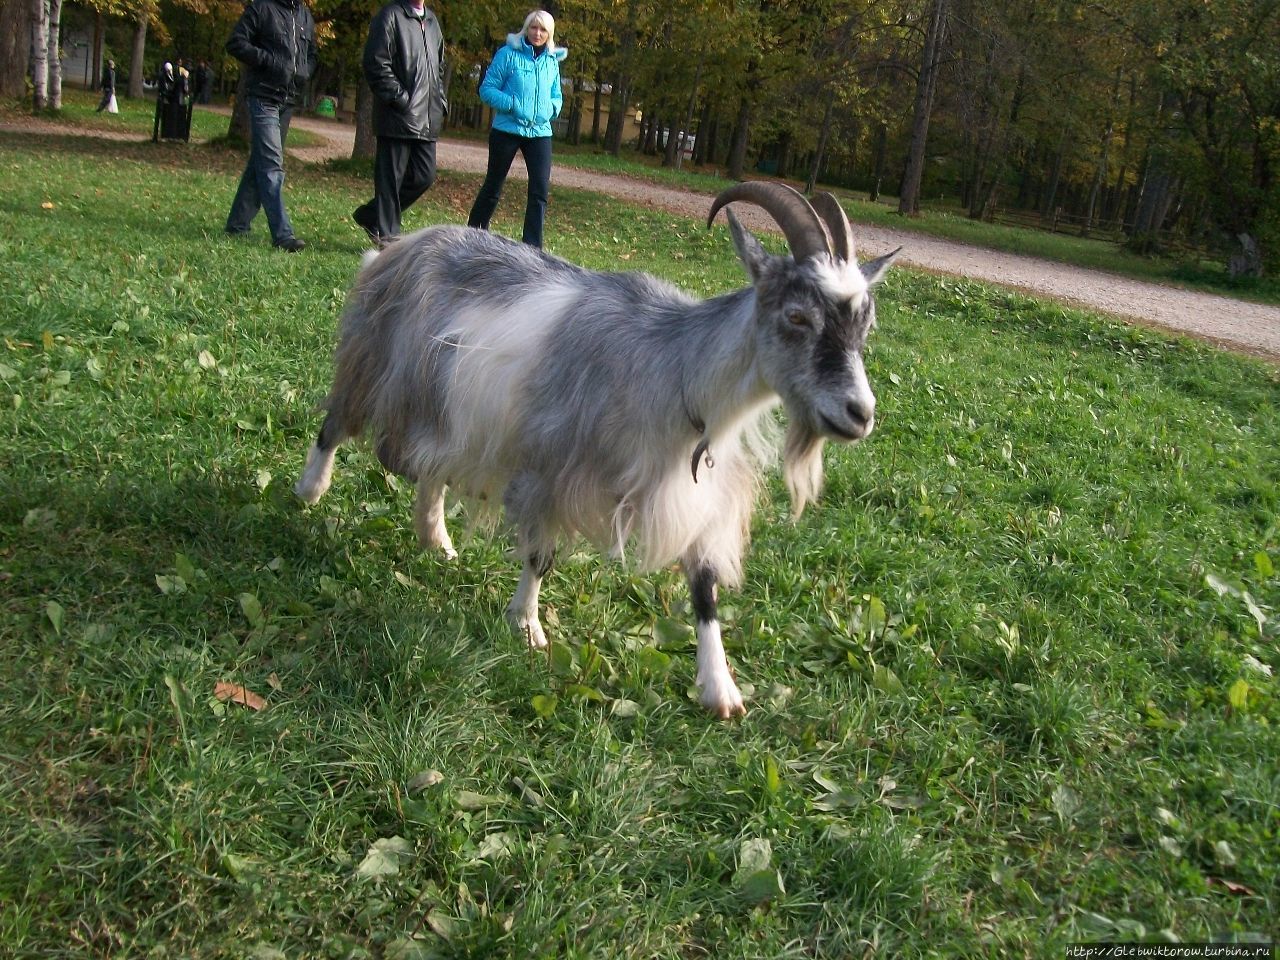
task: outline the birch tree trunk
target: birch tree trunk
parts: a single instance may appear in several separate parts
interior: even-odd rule
[[[44,0],[32,0],[30,11],[31,25],[31,49],[32,53],[31,68],[33,87],[33,106],[35,110],[44,110],[48,104],[48,58],[49,28],[48,11]]]
[[[142,12],[136,24],[132,47],[132,52],[128,90],[128,97],[133,98],[140,98],[144,96],[144,62],[146,39],[149,21],[149,14]]]
[[[947,0],[933,0],[933,7],[923,50],[914,106],[911,139],[899,202],[899,214],[914,215],[919,213],[919,198],[924,165],[929,123],[933,104],[941,44],[947,12]]]
[[[49,109],[60,110],[62,105],[62,78],[60,40],[60,20],[62,0],[49,0],[49,27],[47,52],[48,56],[48,77],[47,104]]]

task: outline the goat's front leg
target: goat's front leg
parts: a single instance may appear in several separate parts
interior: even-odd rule
[[[450,560],[458,558],[450,537],[444,519],[444,485],[433,480],[424,477],[419,479],[415,505],[415,526],[419,541],[424,548],[440,550],[446,559]]]
[[[696,682],[700,690],[700,704],[722,720],[746,713],[745,706],[726,659],[717,614],[717,577],[714,568],[704,562],[686,560],[685,566],[696,622],[697,648],[697,669]]]
[[[530,647],[540,649],[547,647],[547,639],[539,620],[538,607],[540,584],[552,567],[554,555],[552,550],[540,551],[534,550],[526,553],[522,572],[516,592],[507,609],[507,618],[516,632],[525,638]]]

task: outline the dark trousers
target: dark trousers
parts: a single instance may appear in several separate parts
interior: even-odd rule
[[[468,217],[468,226],[488,229],[490,221],[500,199],[504,183],[517,152],[522,154],[528,173],[528,192],[522,239],[526,243],[541,249],[543,242],[543,229],[549,189],[552,150],[551,137],[527,138],[491,128],[489,139],[489,150],[487,174]]]
[[[410,206],[436,181],[436,142],[431,141],[378,136],[374,170],[374,198],[354,211],[355,221],[380,239],[390,239],[400,236],[402,212]]]
[[[231,207],[225,227],[227,233],[243,233],[248,231],[260,208],[265,214],[273,241],[279,244],[293,237],[293,229],[284,206],[283,189],[285,179],[284,162],[284,146],[291,117],[292,107],[249,96],[246,100],[251,126],[251,148],[249,158]]]
[[[113,88],[103,88],[100,102],[95,112],[102,112],[107,106],[111,98],[115,92]]]

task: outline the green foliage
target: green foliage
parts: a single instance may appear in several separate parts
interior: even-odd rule
[[[347,217],[368,184],[340,173],[290,168],[289,210],[308,250],[292,257],[272,249],[261,225],[247,238],[221,235],[240,159],[217,150],[0,135],[0,202],[10,214],[0,241],[0,725],[0,953],[175,957],[814,956],[1058,956],[1078,939],[1272,935],[1277,931],[1277,612],[1280,608],[1280,383],[1263,365],[977,284],[896,271],[884,285],[867,365],[879,399],[877,432],[861,446],[829,450],[824,500],[793,523],[776,477],[761,500],[743,592],[724,596],[725,639],[751,709],[740,723],[714,723],[696,707],[687,592],[675,571],[640,578],[572,546],[544,587],[550,654],[529,652],[502,622],[517,572],[504,541],[466,535],[465,511],[452,510],[462,557],[452,564],[419,553],[411,527],[411,490],[358,447],[342,451],[330,495],[306,510],[290,494],[328,382],[336,322],[365,241]],[[653,270],[701,296],[742,283],[725,229],[557,189],[549,221],[549,248],[589,267]],[[479,182],[448,173],[408,215],[408,227],[458,219]],[[261,711],[213,696],[223,680],[263,696]],[[520,205],[509,204],[496,228],[517,232]]]

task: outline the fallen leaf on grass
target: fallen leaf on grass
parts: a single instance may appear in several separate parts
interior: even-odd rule
[[[220,681],[215,684],[214,694],[215,698],[222,702],[230,701],[260,712],[268,706],[266,700],[257,694],[240,685],[224,681]]]
[[[1209,885],[1218,885],[1223,887],[1230,893],[1245,896],[1256,896],[1257,894],[1250,888],[1244,885],[1225,879],[1214,877],[1208,877],[1207,881]]]
[[[398,874],[401,862],[410,859],[413,854],[413,848],[405,838],[395,836],[376,840],[356,870],[356,876],[363,878],[379,878]]]

